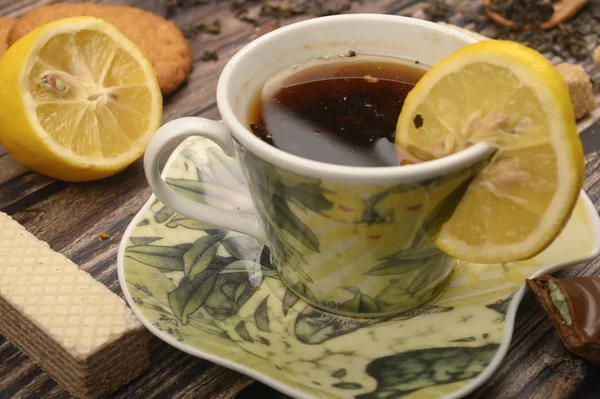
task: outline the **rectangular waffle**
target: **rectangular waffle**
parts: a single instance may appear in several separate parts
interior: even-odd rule
[[[105,396],[147,369],[149,365],[148,333],[122,299],[62,255],[52,250],[47,243],[39,240],[6,214],[0,212],[0,315],[0,333],[33,359],[56,381],[76,397],[85,398],[97,398]]]

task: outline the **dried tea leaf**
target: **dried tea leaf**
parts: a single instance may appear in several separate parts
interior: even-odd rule
[[[206,62],[209,61],[218,61],[219,58],[217,53],[214,49],[213,51],[205,50],[202,55],[201,58],[201,60]]]
[[[219,19],[215,19],[212,23],[205,23],[203,22],[198,24],[192,25],[183,29],[184,36],[188,38],[194,38],[200,34],[205,33],[213,35],[217,35],[221,33],[221,23]]]
[[[501,15],[511,21],[518,27],[528,25],[538,26],[542,23],[549,20],[554,13],[553,0],[491,0],[491,4],[487,8]]]

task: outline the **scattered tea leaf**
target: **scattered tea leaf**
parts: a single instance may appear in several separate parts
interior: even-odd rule
[[[292,4],[278,4],[266,2],[261,5],[260,16],[266,17],[270,17],[281,18],[283,19],[304,14],[306,13],[306,10],[300,7],[298,7]]]
[[[257,18],[250,17],[250,16],[245,15],[241,17],[240,16],[240,21],[248,23],[256,27],[260,27],[261,26]]]
[[[352,2],[350,1],[332,5],[328,1],[326,6],[324,1],[315,1],[310,9],[311,14],[317,17],[337,15],[342,14],[346,12],[351,10],[352,6]]]
[[[215,19],[212,23],[200,23],[195,25],[189,26],[183,29],[184,36],[188,38],[193,38],[197,36],[202,33],[205,33],[213,35],[217,35],[221,33],[221,23],[219,19]]]
[[[571,57],[581,60],[590,56],[591,50],[596,44],[600,35],[600,2],[591,2],[573,17],[553,28],[545,30],[537,29],[526,31],[490,26],[489,20],[483,11],[481,2],[462,2],[438,0],[424,0],[423,18],[434,21],[445,21],[462,27],[469,26],[472,31],[479,32],[485,28],[485,35],[493,39],[513,40],[533,48],[542,53],[559,57],[564,61]],[[511,7],[521,7],[524,11],[531,3],[534,7],[541,7],[546,9],[546,13],[551,12],[548,4],[549,0],[525,0],[521,1],[503,0],[496,0],[502,4]],[[538,13],[526,18],[540,20],[548,17]],[[517,21],[524,21],[524,17],[516,17]]]
[[[217,53],[216,50],[208,51],[210,50],[205,50],[202,55],[200,59],[205,62],[212,61],[218,61],[219,58]]]
[[[174,15],[179,8],[186,8],[200,5],[204,5],[208,4],[212,2],[212,0],[163,0],[163,4],[165,8],[165,14],[168,16]]]
[[[487,6],[490,10],[500,14],[509,20],[519,27],[529,25],[537,26],[550,19],[554,13],[553,0],[521,0],[517,1],[511,0],[491,0],[489,5]]]
[[[447,21],[453,13],[454,10],[443,0],[428,0],[425,4],[424,8],[424,12],[427,19],[435,22],[442,21]]]

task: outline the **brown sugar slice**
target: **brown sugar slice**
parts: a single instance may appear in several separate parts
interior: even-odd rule
[[[591,82],[590,77],[581,65],[562,63],[556,67],[566,83],[568,88],[576,119],[580,119],[596,108],[597,103],[593,94],[593,86]]]

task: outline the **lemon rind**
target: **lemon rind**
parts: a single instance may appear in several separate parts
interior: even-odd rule
[[[68,160],[72,164],[80,168],[106,168],[111,169],[123,164],[129,164],[132,160],[140,157],[143,153],[146,145],[152,135],[159,126],[162,120],[162,98],[154,69],[150,63],[142,54],[140,49],[120,32],[116,27],[101,19],[93,17],[77,17],[70,18],[67,26],[65,20],[54,21],[38,29],[37,34],[25,56],[26,62],[20,70],[19,83],[21,99],[26,110],[28,120],[39,139],[48,145],[48,150],[57,157]],[[39,52],[50,39],[58,34],[69,33],[73,34],[85,29],[97,30],[109,36],[119,46],[136,60],[144,72],[146,81],[152,97],[152,108],[149,118],[149,130],[137,140],[128,151],[116,157],[108,158],[91,158],[77,154],[70,149],[59,145],[45,130],[41,125],[35,114],[35,109],[38,104],[33,98],[27,89],[28,83],[28,75]]]
[[[447,224],[443,226],[437,241],[438,246],[450,255],[459,258],[482,263],[512,261],[528,258],[537,254],[547,247],[560,232],[576,202],[582,182],[583,173],[582,169],[583,159],[572,107],[566,85],[552,64],[542,56],[536,57],[529,49],[525,50],[519,45],[508,44],[505,51],[497,51],[496,41],[473,44],[465,50],[455,53],[432,68],[408,95],[398,125],[398,134],[409,134],[400,126],[407,126],[410,118],[421,101],[438,81],[449,74],[456,72],[468,65],[478,62],[509,68],[522,82],[530,87],[537,95],[544,108],[545,114],[549,116],[549,142],[556,149],[557,181],[558,189],[555,193],[548,208],[534,232],[523,241],[511,244],[473,246],[455,238],[448,232]],[[538,68],[529,66],[534,61]],[[561,152],[560,148],[567,149]]]

